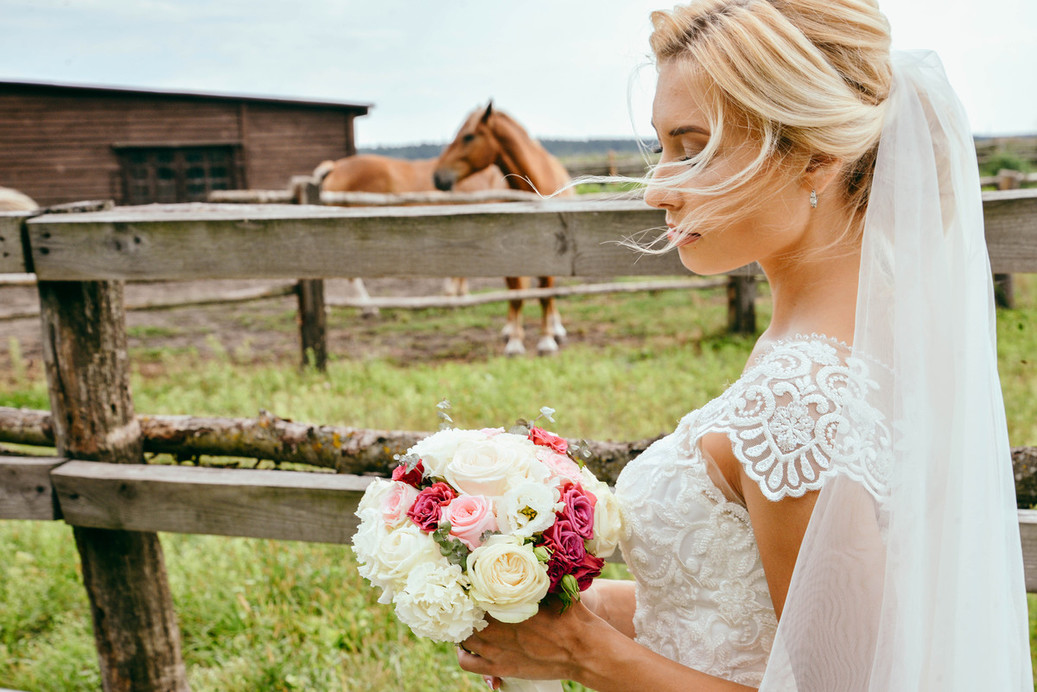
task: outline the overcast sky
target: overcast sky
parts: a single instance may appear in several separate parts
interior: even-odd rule
[[[655,78],[647,63],[648,11],[673,3],[644,0],[595,0],[589,3],[560,0],[83,0],[0,0],[0,79],[323,99],[374,105],[369,115],[356,121],[359,146],[449,141],[466,114],[491,98],[540,138],[628,137],[648,133],[648,97]],[[1031,64],[1037,33],[1037,0],[879,0],[893,27],[895,48],[934,48],[942,57],[977,134],[1037,133],[1037,80]]]

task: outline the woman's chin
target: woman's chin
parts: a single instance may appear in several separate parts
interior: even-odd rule
[[[743,265],[732,266],[731,261],[724,261],[724,258],[710,257],[693,246],[683,246],[678,248],[679,257],[683,266],[696,275],[707,276],[725,274],[736,269]]]

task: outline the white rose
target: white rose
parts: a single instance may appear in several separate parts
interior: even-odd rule
[[[498,620],[513,623],[520,622],[535,614],[550,585],[546,565],[540,562],[534,554],[531,545],[523,543],[521,538],[497,534],[471,553],[467,558],[468,573],[471,583],[470,595],[479,607]]]
[[[446,429],[433,434],[416,443],[408,452],[419,456],[427,473],[437,477],[443,477],[443,473],[446,467],[452,460],[459,445],[466,442],[487,439],[487,434],[481,431],[473,430]]]
[[[383,525],[383,532],[373,531],[370,539],[365,535],[360,538],[363,552],[367,557],[367,564],[360,566],[359,573],[384,590],[378,602],[390,603],[394,594],[403,584],[412,570],[422,563],[447,563],[438,546],[432,538],[413,524],[407,524],[390,531],[384,529],[384,522],[377,522]],[[357,546],[357,537],[354,537],[354,545]]]
[[[414,568],[409,575],[404,586],[394,597],[397,616],[417,634],[438,641],[460,642],[487,625],[483,612],[467,594],[463,588],[470,583],[459,566],[448,563],[423,563]]]
[[[499,496],[523,480],[545,480],[549,474],[549,470],[536,460],[537,446],[523,436],[506,433],[502,433],[492,437],[463,443],[457,449],[453,459],[444,471],[443,475],[447,482],[465,493],[493,497]]]
[[[557,486],[527,481],[523,481],[506,492],[496,502],[498,527],[502,533],[525,537],[544,531],[553,524],[556,512],[562,510],[561,494]]]
[[[592,473],[585,467],[580,471],[583,475],[583,486],[585,490],[594,494],[597,499],[594,514],[593,537],[585,543],[588,551],[597,557],[606,558],[613,554],[622,535],[623,524],[622,519],[622,510],[618,499],[606,484],[594,477]]]
[[[378,478],[368,485],[359,503],[355,515],[363,520],[368,513],[375,513],[380,514],[383,502],[387,494],[393,489],[395,482],[384,478]]]

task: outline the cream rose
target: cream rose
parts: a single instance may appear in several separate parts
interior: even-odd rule
[[[529,537],[548,528],[555,521],[555,513],[562,508],[560,501],[561,496],[558,488],[552,485],[527,481],[523,481],[506,492],[497,500],[497,520],[502,533],[525,537]]]
[[[389,603],[398,589],[402,587],[410,571],[420,564],[426,562],[447,564],[439,548],[432,538],[412,523],[410,523],[382,534],[375,530],[369,545],[367,535],[361,538],[363,547],[361,549],[366,557],[366,564],[359,566],[359,573],[373,584],[382,588],[383,592],[379,599],[379,603]],[[357,537],[354,537],[354,545],[357,546]],[[364,526],[358,536],[363,532]]]
[[[536,460],[536,446],[524,437],[508,433],[502,433],[492,437],[466,442],[458,446],[453,459],[445,469],[443,475],[447,482],[467,494],[495,497],[500,496],[510,488],[525,479],[545,481],[550,471]]]
[[[363,520],[368,515],[374,513],[380,514],[383,502],[386,496],[393,488],[395,482],[382,478],[378,478],[371,482],[367,487],[359,503],[355,515]]]
[[[523,543],[521,538],[497,534],[471,553],[467,560],[468,572],[471,582],[470,595],[479,607],[498,620],[511,623],[521,622],[535,614],[550,585],[546,565],[540,562],[534,554],[531,545]]]
[[[405,584],[394,599],[397,616],[417,634],[438,641],[460,642],[487,625],[483,612],[467,594],[464,589],[469,583],[459,565],[445,563],[424,563],[415,567],[408,576]]]
[[[594,494],[597,499],[594,509],[593,537],[585,543],[588,551],[598,557],[606,558],[614,553],[623,532],[622,509],[618,499],[606,484],[594,477],[592,473],[585,467],[581,470],[584,478],[583,483],[584,489]]]
[[[427,472],[436,477],[443,477],[444,470],[454,457],[458,447],[463,443],[484,440],[488,437],[484,432],[475,430],[446,429],[433,434],[416,443],[408,452],[419,456]]]

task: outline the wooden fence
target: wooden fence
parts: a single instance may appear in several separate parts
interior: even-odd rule
[[[156,531],[170,531],[345,543],[353,532],[355,507],[372,474],[387,474],[392,455],[408,447],[419,433],[326,428],[271,419],[255,421],[172,419],[136,414],[130,391],[121,282],[134,279],[293,278],[466,275],[477,265],[480,275],[629,276],[673,275],[683,273],[676,256],[638,256],[615,242],[631,233],[663,224],[663,213],[633,202],[515,203],[454,208],[347,208],[270,205],[180,205],[39,216],[0,214],[0,273],[33,273],[37,276],[51,412],[0,411],[0,441],[54,445],[55,458],[0,457],[0,519],[64,520],[73,527],[91,607],[106,690],[187,690],[176,622]],[[988,245],[994,272],[1037,273],[1037,190],[983,193]],[[248,454],[256,448],[224,447],[211,434],[219,425],[251,429],[263,455],[333,467],[337,474],[144,465],[143,452]],[[596,443],[591,468],[608,480],[645,445]],[[1037,591],[1037,512],[1019,511],[1028,589]],[[1015,450],[1021,501],[1034,484],[1037,449]]]

